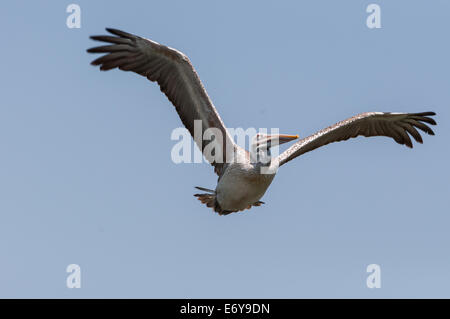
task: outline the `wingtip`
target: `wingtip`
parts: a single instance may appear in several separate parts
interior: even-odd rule
[[[414,115],[427,116],[433,116],[437,114],[433,111],[427,111],[425,112],[414,113]]]
[[[424,112],[419,115],[426,117],[431,116],[436,116],[436,113],[432,111],[427,111],[429,112]],[[432,118],[428,118],[428,123],[432,125],[437,125],[437,122]]]
[[[91,40],[105,42],[105,36],[103,35],[91,35],[93,36],[89,36],[89,37]]]
[[[127,32],[114,28],[105,28],[107,32],[111,33],[112,34],[120,37],[129,38],[135,38],[136,36]]]

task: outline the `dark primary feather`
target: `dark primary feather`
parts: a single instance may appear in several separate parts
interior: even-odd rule
[[[183,124],[194,138],[194,120],[202,120],[202,134],[209,128],[214,127],[219,129],[223,135],[222,154],[229,154],[230,147],[235,152],[237,146],[229,135],[221,119],[202,84],[195,70],[186,55],[176,50],[147,39],[115,29],[107,28],[106,30],[115,36],[106,35],[90,36],[93,40],[110,43],[106,45],[87,49],[88,53],[104,53],[106,54],[92,61],[92,65],[99,65],[101,70],[106,71],[116,68],[126,71],[132,71],[146,77],[150,80],[158,83],[162,92],[166,95],[175,107]],[[225,165],[208,159],[215,168],[216,173],[220,175]],[[201,139],[197,144],[202,151],[209,141]],[[225,157],[222,163],[231,160]]]
[[[413,137],[416,142],[422,143],[423,141],[418,129],[430,135],[434,135],[433,130],[426,124],[436,125],[435,120],[429,116],[435,116],[435,112],[409,113],[367,112],[352,117],[343,121],[337,123],[299,141],[282,153],[278,158],[280,166],[300,155],[317,148],[331,143],[345,140],[359,136],[371,137],[372,136],[384,136],[393,138],[397,143],[402,144],[412,148],[413,144],[409,135]]]

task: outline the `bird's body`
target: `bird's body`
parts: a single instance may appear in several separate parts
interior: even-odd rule
[[[275,173],[271,174],[261,174],[257,163],[250,163],[233,163],[228,166],[218,182],[215,192],[218,205],[224,212],[232,212],[239,211],[250,208],[250,207],[259,203],[275,176]]]
[[[272,159],[269,148],[295,139],[299,136],[276,134],[272,135],[257,134],[253,140],[251,153],[238,146],[230,135],[187,56],[176,50],[147,39],[115,29],[107,29],[113,36],[91,36],[93,40],[110,43],[109,45],[97,47],[87,50],[91,53],[106,53],[105,55],[93,61],[92,65],[100,65],[100,69],[105,71],[116,68],[126,71],[133,71],[159,84],[161,90],[174,105],[184,126],[189,130],[197,145],[214,168],[219,177],[215,190],[196,187],[206,193],[194,194],[201,202],[223,215],[262,205],[261,199],[273,180],[278,168],[293,159],[305,153],[330,143],[341,141],[360,136],[384,136],[392,138],[398,143],[412,148],[411,135],[417,142],[422,143],[422,138],[417,129],[434,136],[433,130],[426,124],[437,124],[431,117],[435,112],[407,113],[373,112],[362,113],[346,119],[298,141],[279,156]],[[204,153],[210,140],[196,138],[195,122],[200,121],[202,137],[211,129],[216,131],[214,142],[223,155],[221,160]]]

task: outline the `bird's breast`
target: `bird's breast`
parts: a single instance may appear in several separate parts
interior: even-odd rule
[[[262,197],[271,183],[275,175],[276,174],[260,174],[258,169],[251,166],[232,164],[226,170],[220,179],[216,189],[216,194],[218,202],[222,209],[231,211],[244,209],[256,202]]]

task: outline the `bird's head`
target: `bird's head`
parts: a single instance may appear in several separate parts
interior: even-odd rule
[[[252,154],[255,155],[254,160],[258,162],[262,162],[266,163],[270,162],[270,148],[276,146],[292,141],[298,138],[298,135],[275,134],[271,134],[257,133],[253,139],[251,146]]]

